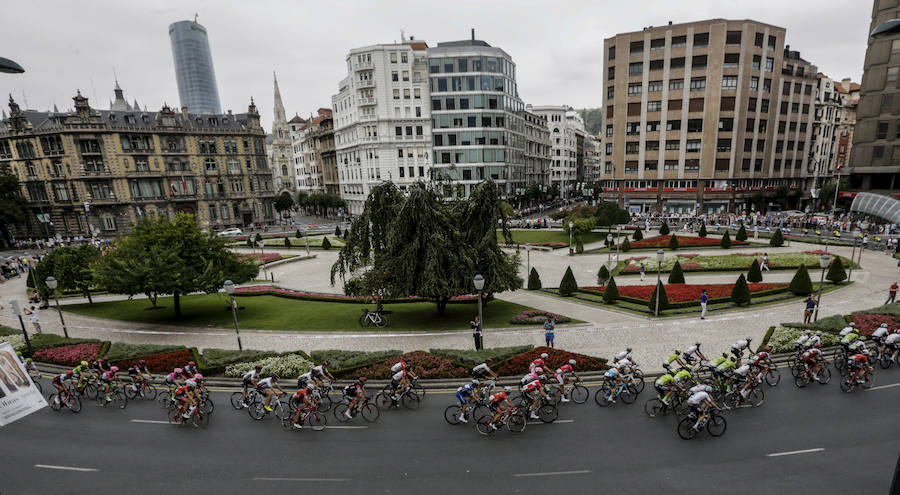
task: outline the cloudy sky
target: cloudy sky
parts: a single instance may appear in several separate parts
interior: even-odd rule
[[[0,23],[0,55],[18,61],[28,72],[23,75],[0,74],[0,89],[34,109],[70,108],[76,88],[105,109],[112,94],[114,70],[129,102],[136,100],[154,110],[164,103],[179,104],[167,27],[171,22],[198,17],[208,30],[223,110],[243,111],[253,95],[268,128],[272,117],[272,70],[277,73],[287,113],[304,115],[328,105],[340,79],[346,75],[344,60],[349,48],[399,41],[401,29],[430,43],[469,38],[469,28],[475,28],[477,37],[506,50],[517,64],[520,96],[528,103],[600,107],[603,38],[649,26],[719,17],[735,19],[749,18],[787,28],[787,43],[831,77],[860,80],[871,11],[871,0],[601,0],[519,1],[444,0],[316,1],[306,0],[210,1],[156,0],[149,2],[126,0],[31,0],[6,3]]]

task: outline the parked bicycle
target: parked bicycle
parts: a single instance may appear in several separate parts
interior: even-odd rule
[[[381,311],[376,310],[371,312],[367,307],[362,309],[363,315],[360,317],[359,322],[360,326],[364,327],[368,327],[373,325],[379,328],[383,328],[388,325],[388,321],[385,315],[389,312],[383,310]]]

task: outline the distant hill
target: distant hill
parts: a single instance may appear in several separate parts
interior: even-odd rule
[[[602,117],[601,108],[587,108],[577,110],[585,122],[585,127],[587,132],[595,136],[600,135],[602,130],[602,123],[603,119]]]

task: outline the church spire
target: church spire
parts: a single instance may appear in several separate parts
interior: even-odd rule
[[[278,124],[286,124],[286,117],[284,108],[275,72],[273,70],[274,90],[274,112],[273,129],[275,129]]]

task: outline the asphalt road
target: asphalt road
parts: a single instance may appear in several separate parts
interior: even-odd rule
[[[728,430],[716,439],[703,433],[690,442],[678,438],[673,417],[648,419],[642,405],[652,394],[649,386],[634,405],[616,404],[605,410],[592,403],[562,406],[558,424],[530,424],[520,436],[501,431],[492,438],[482,437],[470,426],[451,427],[442,420],[443,409],[454,397],[446,393],[429,393],[421,410],[385,410],[376,424],[366,425],[359,417],[348,425],[364,428],[285,432],[272,417],[259,422],[229,407],[227,393],[214,393],[217,408],[207,430],[134,420],[166,421],[164,411],[152,402],[131,402],[125,410],[101,409],[88,402],[80,414],[45,410],[0,429],[0,492],[4,495],[60,493],[198,494],[213,493],[429,493],[594,493],[612,488],[616,493],[763,493],[822,494],[837,493],[884,494],[889,490],[900,447],[900,369],[876,370],[876,389],[843,394],[836,382],[799,390],[786,381],[769,390],[761,408],[727,412]],[[36,465],[90,469],[80,472]],[[822,449],[789,455],[768,455]],[[340,424],[329,415],[329,425]]]

